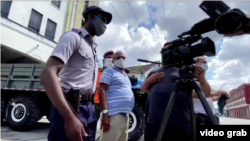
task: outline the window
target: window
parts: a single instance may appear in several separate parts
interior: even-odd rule
[[[62,1],[51,1],[52,4],[58,8],[60,8],[61,2]]]
[[[9,14],[10,9],[12,2],[13,1],[1,1],[1,17],[3,17],[7,18]]]
[[[41,14],[38,12],[32,9],[32,10],[29,22],[28,29],[30,29],[32,32],[39,33],[42,20],[42,16],[43,18],[42,14]]]
[[[45,37],[48,39],[53,41],[54,39],[56,28],[57,24],[51,20],[49,19],[48,19],[45,33]]]

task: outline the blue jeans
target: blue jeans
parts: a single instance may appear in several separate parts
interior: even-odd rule
[[[78,116],[83,125],[85,130],[88,135],[85,141],[95,141],[95,137],[96,131],[97,122],[94,108],[93,104],[90,102],[86,102],[88,103],[81,103],[79,108],[79,112]],[[51,126],[48,136],[48,141],[69,141],[66,135],[64,127],[64,121],[60,114],[59,113],[55,108],[53,105],[51,108],[49,119],[50,120]]]

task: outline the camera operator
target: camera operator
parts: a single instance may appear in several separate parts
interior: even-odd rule
[[[174,85],[179,77],[178,67],[163,66],[158,69],[150,72],[146,80],[141,84],[141,90],[149,93],[148,97],[145,111],[146,115],[146,124],[144,137],[145,141],[153,141],[156,137],[160,127],[166,109],[172,92],[174,88]],[[175,103],[173,108],[166,128],[162,140],[166,141],[170,139],[180,140],[183,141],[187,141],[191,140],[191,129],[189,111],[188,101],[187,99],[188,95],[185,89],[179,89]],[[210,87],[208,83],[205,78],[205,70],[202,66],[194,64],[194,75],[198,80],[205,95],[210,95]],[[163,48],[166,49],[172,44],[166,43]],[[192,93],[196,94],[195,92]]]
[[[196,113],[196,124],[199,125],[210,124],[204,108],[202,105],[201,101],[198,99],[197,95],[193,95],[194,110]],[[222,90],[214,91],[216,90],[211,89],[211,93],[210,94],[205,97],[207,97],[207,101],[209,105],[213,112],[214,114],[214,110],[213,101],[219,101],[217,100],[221,97],[219,96],[225,95],[226,97],[230,97],[229,96],[226,91]],[[197,65],[201,65],[205,70],[205,72],[208,68],[207,62],[205,57],[204,56],[200,56],[193,59],[195,60]],[[217,120],[219,121],[219,119],[217,116]]]

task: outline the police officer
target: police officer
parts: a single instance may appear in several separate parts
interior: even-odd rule
[[[49,58],[41,75],[41,79],[47,94],[51,101],[53,106],[51,108],[50,114],[51,128],[48,135],[48,141],[83,141],[84,137],[88,141],[95,141],[96,123],[96,118],[93,105],[90,99],[80,103],[79,111],[76,115],[64,97],[69,90],[73,87],[77,87],[81,88],[81,94],[94,94],[98,67],[95,49],[97,45],[93,41],[93,36],[100,36],[106,31],[106,24],[110,23],[112,19],[112,15],[109,13],[96,6],[91,6],[86,8],[83,14],[86,22],[82,28],[66,32],[60,38],[56,47]],[[59,85],[57,77],[60,71],[61,85]]]

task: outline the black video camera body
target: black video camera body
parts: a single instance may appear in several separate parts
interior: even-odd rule
[[[167,42],[168,46],[163,48],[161,51],[162,59],[162,63],[163,65],[174,66],[180,67],[184,65],[190,65],[194,63],[195,63],[194,58],[200,56],[206,55],[207,56],[214,56],[216,53],[214,42],[209,38],[207,37],[203,38],[199,35],[191,35],[193,36],[184,37],[180,37],[180,39],[175,40],[168,43]],[[196,44],[192,46],[193,43],[198,41],[201,40],[201,43]]]
[[[250,20],[244,12],[239,9],[236,8],[232,9],[223,2],[221,1],[203,1],[200,5],[199,7],[214,21],[215,30],[220,34],[232,34],[240,30],[242,30],[246,33],[250,32],[250,28],[248,24],[249,24]]]

